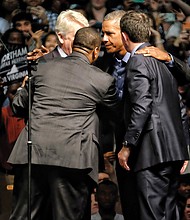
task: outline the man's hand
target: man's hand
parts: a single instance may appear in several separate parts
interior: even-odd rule
[[[32,31],[33,30],[29,31],[29,33],[31,37],[36,43],[36,48],[41,48],[42,44],[42,40],[41,40],[44,33],[44,30],[40,29],[41,30],[38,30],[34,32]]]
[[[41,57],[49,53],[49,50],[45,47],[42,45],[40,49],[37,49],[37,48],[33,50],[33,51],[28,53],[27,56],[27,60],[36,60]]]
[[[115,152],[111,151],[104,153],[104,159],[108,160],[110,162],[114,162],[116,157]]]
[[[130,168],[127,163],[128,161],[128,159],[130,155],[130,148],[124,147],[123,147],[118,154],[118,157],[120,165],[125,169],[129,171],[130,169]]]
[[[180,171],[180,174],[183,174],[185,171],[188,165],[188,161],[184,161],[184,163]]]
[[[28,76],[25,76],[22,82],[22,83],[21,87],[25,87],[26,83],[28,80]]]
[[[156,47],[152,46],[148,47],[146,47],[139,50],[134,53],[137,54],[143,54],[145,56],[151,56],[157,59],[162,61],[169,62],[171,61],[171,57],[170,56],[167,52],[160,49]]]

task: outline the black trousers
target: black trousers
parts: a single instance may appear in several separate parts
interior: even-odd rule
[[[139,220],[139,215],[140,217],[139,210],[139,204],[137,194],[136,186],[136,182],[135,173],[126,171],[120,166],[118,161],[117,160],[116,171],[117,177],[119,190],[120,196],[121,206],[123,215],[125,220]]]
[[[91,180],[86,173],[76,170],[53,166],[37,165],[32,165],[31,184],[31,220],[43,220],[41,219],[49,220],[90,220],[91,216],[90,209],[90,204],[91,186]],[[9,220],[27,220],[27,209],[28,187],[28,169],[27,165],[18,165],[15,169],[15,176],[13,196],[13,209]]]
[[[118,157],[116,157],[116,172],[118,183],[122,212],[125,220],[139,220],[139,204],[137,195],[136,184],[136,177],[134,172],[128,171],[121,167],[118,160]],[[122,147],[123,138],[125,134],[125,126],[122,120],[117,126],[115,130],[116,140],[116,147],[117,145],[116,151],[116,155],[117,155]]]
[[[169,162],[157,165],[148,169],[141,171],[136,174],[137,184],[137,192],[139,200],[140,208],[140,213],[139,220],[178,220],[180,219],[176,200],[177,190],[179,186],[178,181],[180,173],[180,170],[182,166],[183,162],[179,161]]]

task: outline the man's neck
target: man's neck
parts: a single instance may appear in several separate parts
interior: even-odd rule
[[[143,44],[144,44],[144,42],[142,43],[135,43],[134,42],[133,47],[132,46],[130,51],[131,52],[131,56],[133,56],[136,50]]]

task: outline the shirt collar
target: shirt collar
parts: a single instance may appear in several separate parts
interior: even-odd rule
[[[57,48],[59,53],[61,57],[65,57],[64,58],[68,56],[59,45]]]
[[[131,53],[127,52],[123,58],[122,61],[126,63],[127,63],[131,55]]]
[[[145,43],[143,42],[144,43],[139,43],[131,52],[131,57],[135,54],[136,50],[143,44]]]
[[[121,59],[123,60],[121,60],[116,57],[115,58],[117,62],[121,62],[122,61],[126,63],[127,63],[131,55],[131,53],[127,52],[123,58]]]

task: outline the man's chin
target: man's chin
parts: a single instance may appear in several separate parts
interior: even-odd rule
[[[108,48],[106,47],[107,54],[108,53],[115,53],[115,50],[111,49],[113,48]]]

